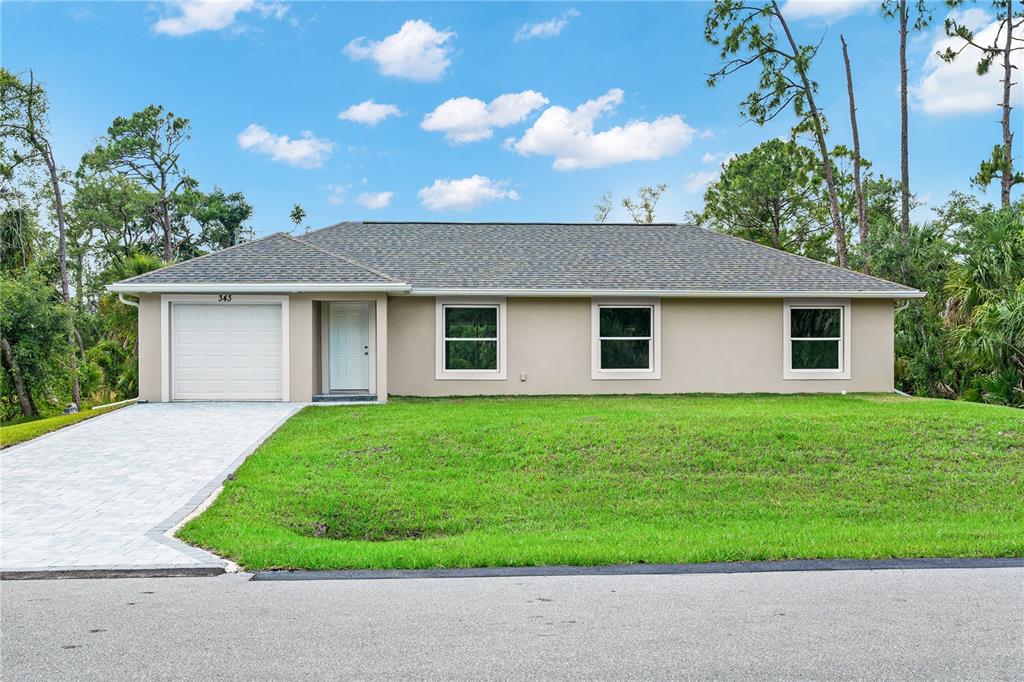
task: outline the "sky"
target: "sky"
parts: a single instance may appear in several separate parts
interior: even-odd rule
[[[183,151],[182,165],[203,187],[243,192],[253,206],[256,235],[290,229],[289,212],[299,202],[313,228],[345,220],[591,221],[598,197],[611,191],[617,203],[643,185],[667,184],[656,215],[660,221],[682,221],[687,211],[701,209],[703,188],[720,173],[722,161],[767,139],[787,135],[794,119],[786,114],[765,128],[742,120],[738,106],[759,75],[751,68],[710,89],[705,78],[720,62],[702,34],[708,3],[332,3],[237,0],[229,2],[3,2],[0,7],[0,62],[17,72],[31,68],[50,93],[52,139],[58,163],[73,169],[114,119],[156,103],[191,121],[191,139]],[[923,204],[913,215],[922,221],[956,189],[966,190],[978,164],[1000,140],[998,72],[979,78],[970,52],[951,66],[938,60],[946,5],[934,2],[935,22],[909,42],[911,188]],[[830,144],[851,144],[840,35],[850,44],[863,154],[880,174],[899,177],[899,77],[897,24],[878,12],[878,2],[789,0],[783,7],[800,42],[822,42],[811,76],[820,84],[819,104],[830,121]],[[962,20],[982,32],[996,30],[985,4],[959,11]],[[609,220],[629,221],[625,210],[617,206]],[[983,197],[998,200],[996,182]],[[1022,105],[1024,86],[1016,87],[1015,102]]]

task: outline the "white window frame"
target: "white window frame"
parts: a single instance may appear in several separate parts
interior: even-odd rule
[[[474,381],[507,380],[507,331],[506,298],[437,298],[435,304],[435,380],[469,380]],[[446,342],[445,333],[445,308],[476,307],[497,309],[497,370],[450,370],[445,367]]]
[[[638,298],[603,299],[594,298],[591,307],[591,362],[592,366],[591,379],[596,380],[628,380],[661,379],[661,300],[657,298],[642,299]],[[644,308],[650,308],[652,317],[649,359],[649,366],[645,369],[602,369],[600,365],[601,361],[600,312],[601,308]]]
[[[788,380],[851,380],[852,324],[852,312],[850,299],[835,299],[831,300],[815,299],[785,299],[783,305],[783,379]],[[792,359],[791,313],[792,309],[837,309],[841,309],[839,347],[840,351],[839,369],[792,369]]]

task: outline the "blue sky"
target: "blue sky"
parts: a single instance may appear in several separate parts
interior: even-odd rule
[[[789,131],[788,116],[766,129],[742,121],[737,108],[757,73],[743,73],[710,90],[704,80],[718,60],[702,37],[706,3],[285,3],[242,0],[229,3],[2,3],[2,61],[9,69],[33,69],[50,91],[53,140],[59,162],[71,168],[114,118],[156,103],[192,120],[192,139],[184,153],[184,166],[203,186],[243,192],[255,208],[253,223],[259,235],[290,227],[288,212],[301,202],[313,227],[348,219],[415,220],[591,220],[593,203],[607,190],[619,199],[645,184],[668,184],[657,217],[669,222],[700,206],[703,186],[727,156]],[[821,83],[820,103],[831,121],[830,143],[849,143],[849,122],[839,40],[842,32],[851,46],[863,152],[881,174],[899,175],[898,72],[896,24],[879,16],[876,4],[847,0],[813,3],[791,1],[787,9],[801,41],[825,38],[812,75]],[[927,204],[938,205],[954,189],[968,189],[968,179],[999,138],[998,83],[974,76],[972,59],[950,67],[933,58],[946,9],[936,2],[936,24],[911,41],[911,187]],[[970,9],[966,19],[982,30],[992,21],[981,9]],[[628,220],[622,208],[611,219]]]

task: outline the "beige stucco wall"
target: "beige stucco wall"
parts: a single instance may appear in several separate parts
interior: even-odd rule
[[[509,298],[507,304],[507,380],[495,381],[435,380],[435,302],[434,298],[364,294],[302,293],[289,297],[289,384],[291,401],[308,401],[321,390],[320,300],[372,300],[376,318],[376,393],[383,398],[390,394],[431,396],[450,395],[616,393],[892,391],[893,385],[893,301],[884,300],[853,300],[852,305],[852,356],[850,380],[783,380],[782,300],[778,299],[661,299],[661,380],[591,380],[591,301],[587,298]],[[161,401],[160,295],[141,295],[139,311],[140,399]],[[245,297],[237,294],[235,301],[244,302]]]
[[[158,403],[161,399],[161,325],[160,294],[139,295],[138,322],[139,350],[139,399]]]
[[[377,321],[375,342],[378,364],[375,378],[377,395],[386,400],[388,388],[387,373],[387,314],[388,300],[385,294],[364,294],[306,293],[289,295],[289,396],[291,401],[308,402],[321,388],[320,301],[370,301]],[[139,352],[140,398],[153,402],[161,402],[161,340],[165,332],[161,327],[161,294],[140,295],[139,318]],[[245,295],[235,294],[232,301],[241,304],[251,299]]]
[[[586,298],[509,298],[507,304],[508,379],[497,381],[435,380],[435,299],[420,297],[394,297],[389,302],[389,358],[390,392],[397,395],[562,394],[592,393],[783,392],[891,391],[893,387],[893,301],[884,300],[853,300],[851,312],[852,344],[851,380],[783,380],[783,304],[781,299],[661,299],[661,380],[591,380],[591,300]]]

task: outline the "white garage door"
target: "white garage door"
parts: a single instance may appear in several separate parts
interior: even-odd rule
[[[172,308],[171,333],[171,400],[282,400],[282,332],[281,305],[222,304],[218,305],[173,303]]]

